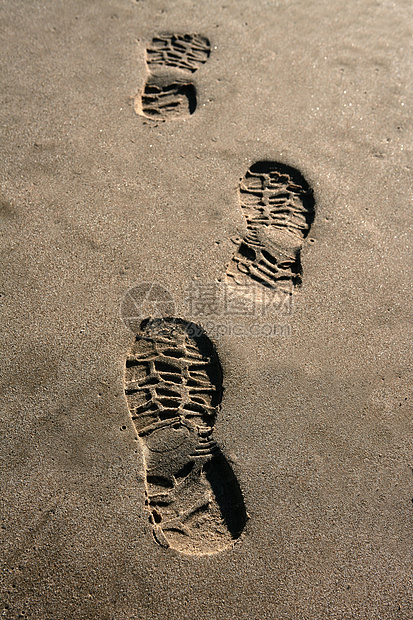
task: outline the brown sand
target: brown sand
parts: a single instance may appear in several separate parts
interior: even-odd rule
[[[37,620],[119,620],[412,619],[412,456],[410,287],[411,199],[412,8],[409,0],[324,1],[250,0],[197,2],[193,0],[45,0],[1,2],[2,73],[1,246],[2,403],[1,484],[1,617]],[[118,316],[123,294],[137,282],[158,282],[173,293],[177,315],[187,318],[186,288],[198,277],[208,284],[222,277],[235,249],[230,237],[243,235],[246,227],[237,196],[239,181],[251,164],[266,158],[298,168],[315,191],[316,217],[302,255],[303,282],[288,320],[290,337],[224,336],[216,340],[226,387],[214,434],[238,477],[249,516],[244,534],[232,549],[210,557],[192,558],[155,544],[144,506],[144,474],[141,454],[123,394],[123,366],[133,338]],[[134,113],[134,100],[147,77],[144,49],[158,32],[199,33],[211,39],[212,56],[192,77],[198,90],[198,108],[191,118],[155,124]]]

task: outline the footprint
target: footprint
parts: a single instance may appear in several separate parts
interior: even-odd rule
[[[124,381],[126,401],[143,449],[146,478],[146,503],[155,540],[164,547],[170,547],[182,553],[192,555],[207,555],[217,553],[232,546],[242,533],[247,519],[242,493],[231,467],[212,437],[213,429],[222,394],[222,371],[214,345],[199,326],[181,319],[164,318],[143,320],[126,362]]]
[[[247,223],[247,232],[244,238],[236,240],[238,248],[227,268],[226,282],[242,285],[258,284],[270,289],[277,287],[291,293],[294,287],[301,283],[301,266],[300,255],[304,240],[308,234],[314,218],[314,200],[312,190],[299,171],[286,165],[270,161],[261,161],[251,165],[240,184],[240,201]]]
[[[210,54],[210,43],[208,39],[198,34],[164,34],[153,38],[151,43],[146,52],[146,61],[149,75],[141,92],[135,100],[135,109],[136,113],[155,120],[164,120],[184,118],[190,116],[195,111],[197,103],[196,89],[191,76],[208,58]]]

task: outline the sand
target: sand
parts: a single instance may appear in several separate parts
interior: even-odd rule
[[[193,0],[26,1],[1,2],[2,73],[1,242],[1,429],[1,617],[40,620],[117,620],[412,619],[412,520],[411,297],[412,12],[410,1],[371,0],[340,2],[253,0],[197,2]],[[230,239],[246,234],[237,188],[249,167],[261,159],[297,168],[315,192],[315,219],[302,251],[302,279],[289,313],[231,318],[243,331],[212,334],[223,371],[223,396],[214,435],[239,482],[249,519],[241,536],[231,548],[209,556],[185,555],[154,542],[145,504],[145,472],[140,445],[123,393],[123,371],[134,336],[121,320],[120,307],[127,290],[139,283],[157,283],[173,296],[176,316],[205,323],[207,317],[188,305],[188,287],[221,282],[236,247]],[[192,116],[157,123],[136,114],[136,99],[148,76],[144,53],[154,35],[165,32],[197,33],[210,39],[211,57],[192,75],[199,102]],[[256,325],[280,326],[270,335],[250,328]]]

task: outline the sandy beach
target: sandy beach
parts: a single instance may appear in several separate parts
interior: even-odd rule
[[[1,337],[0,618],[35,620],[411,620],[413,616],[412,568],[413,462],[411,310],[413,10],[408,0],[317,1],[291,0],[70,0],[0,2],[2,65],[0,214],[2,266],[0,280]],[[212,435],[221,461],[210,488],[216,489],[222,472],[225,478],[205,535],[202,520],[196,544],[188,533],[162,531],[163,509],[150,514],[148,504],[151,464],[152,439],[138,435],[133,399],[124,392],[135,379],[128,366],[141,371],[144,352],[124,318],[128,291],[139,295],[155,284],[157,311],[161,300],[173,316],[205,327],[208,344],[188,340],[175,346],[207,361],[208,385],[219,397],[210,399],[205,446]],[[255,260],[241,256],[242,243],[262,230],[249,224],[248,206],[257,194],[256,170],[297,171],[296,196],[313,196],[314,206],[295,248],[288,303],[229,308],[226,284],[239,267],[252,273]],[[240,516],[233,529],[218,510],[235,495]],[[155,301],[142,294],[138,315],[151,316]],[[173,34],[179,36],[166,64],[159,56]],[[213,312],[204,303],[211,293],[223,296]],[[191,49],[184,62],[180,49],[185,44]],[[251,182],[251,199],[241,188]]]

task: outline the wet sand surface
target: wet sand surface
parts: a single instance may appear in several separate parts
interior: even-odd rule
[[[0,224],[2,229],[0,295],[2,340],[1,365],[1,617],[52,620],[345,619],[412,619],[412,517],[413,477],[411,388],[412,66],[413,12],[409,1],[289,2],[285,1],[95,0],[15,2],[0,4],[2,63]],[[134,338],[119,316],[125,293],[138,282],[158,283],[173,296],[176,316],[205,323],[201,308],[189,308],[188,289],[196,282],[206,286],[222,280],[235,249],[232,238],[244,236],[246,227],[238,196],[239,182],[251,165],[265,159],[297,168],[315,192],[315,219],[302,250],[302,280],[289,313],[230,317],[240,330],[212,333],[222,368],[224,392],[214,434],[238,479],[249,519],[235,546],[210,556],[185,555],[155,543],[145,507],[145,472],[141,449],[123,392],[124,364]],[[157,123],[135,113],[136,99],[149,76],[144,53],[157,33],[198,33],[211,41],[211,56],[192,76],[198,103],[192,116]],[[281,327],[269,337],[262,325]]]

